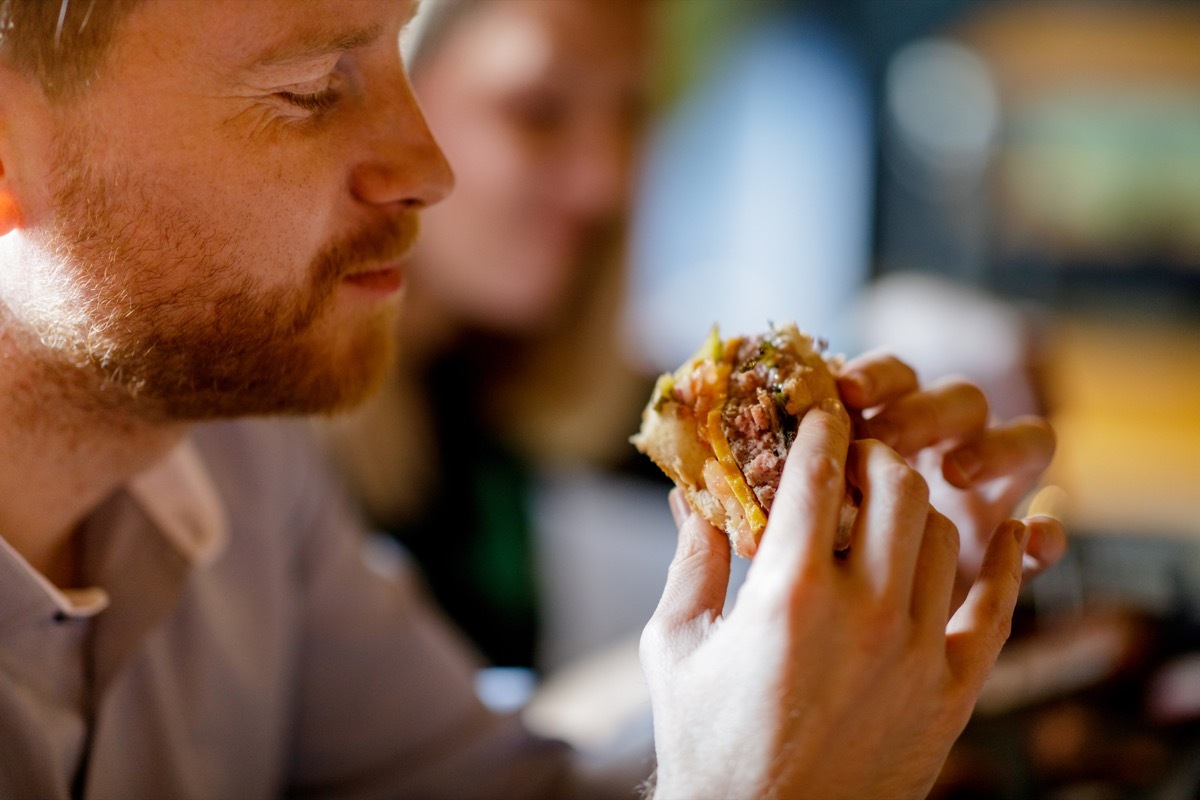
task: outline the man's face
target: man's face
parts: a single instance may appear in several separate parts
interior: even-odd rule
[[[15,126],[4,169],[21,203],[23,225],[0,249],[0,313],[38,340],[34,350],[57,381],[107,405],[159,420],[336,408],[361,397],[386,362],[401,261],[415,238],[418,209],[445,196],[452,178],[411,97],[398,54],[397,35],[413,10],[408,0],[150,0],[133,12],[114,40],[111,58],[81,98],[57,106],[41,105]]]

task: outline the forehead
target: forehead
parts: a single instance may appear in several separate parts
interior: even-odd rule
[[[361,46],[385,34],[394,35],[413,13],[414,0],[212,0],[150,0],[137,5],[114,44],[120,58],[178,64],[187,68],[224,72],[278,63],[326,51],[331,52]]]

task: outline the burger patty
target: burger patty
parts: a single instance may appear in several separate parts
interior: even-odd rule
[[[764,511],[769,512],[778,488],[786,456],[794,439],[800,415],[813,403],[802,374],[810,369],[786,349],[776,346],[769,333],[743,339],[737,346],[730,378],[728,399],[721,416],[722,427],[736,461],[741,467],[744,477]]]

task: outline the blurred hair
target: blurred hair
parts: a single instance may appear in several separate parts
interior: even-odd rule
[[[634,432],[635,411],[640,409],[647,389],[643,376],[631,366],[621,345],[619,327],[626,289],[624,228],[620,225],[612,230],[610,239],[593,252],[572,299],[555,328],[526,343],[493,389],[495,394],[488,408],[493,426],[510,445],[527,457],[546,462],[580,462],[605,463],[618,461],[629,452],[628,436]]]
[[[407,67],[411,73],[419,68],[425,56],[436,48],[447,31],[456,26],[457,22],[469,11],[480,4],[481,0],[421,0],[416,17],[409,24],[408,28],[401,38],[401,45]]]
[[[117,26],[141,0],[0,0],[0,61],[37,81],[50,99],[63,99],[86,88],[107,55]]]

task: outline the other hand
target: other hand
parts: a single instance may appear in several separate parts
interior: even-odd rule
[[[947,380],[922,389],[913,370],[894,356],[875,353],[847,361],[838,377],[839,390],[848,405],[861,419],[857,426],[858,436],[876,438],[898,451],[923,474],[930,486],[932,504],[955,522],[961,537],[959,598],[978,570],[992,532],[1012,514],[1017,504],[1036,486],[1055,453],[1055,435],[1049,424],[1038,416],[1024,416],[1002,424],[991,424],[987,399],[977,387],[965,381]],[[1066,535],[1059,521],[1040,516],[1024,519],[1030,533],[1024,564],[1025,577],[1032,577],[1056,563],[1066,550]]]

